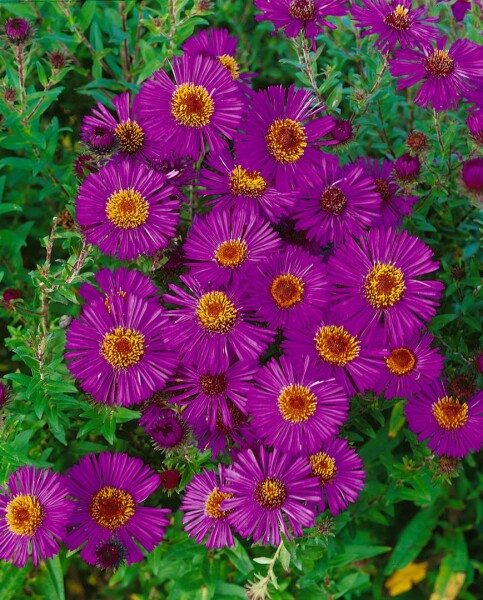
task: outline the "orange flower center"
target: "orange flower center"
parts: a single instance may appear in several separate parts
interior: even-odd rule
[[[45,516],[45,510],[36,497],[29,495],[19,495],[12,499],[6,506],[6,519],[9,530],[17,535],[32,537],[43,523]]]
[[[206,88],[202,86],[189,83],[185,83],[178,86],[173,95],[171,101],[171,113],[177,122],[187,127],[200,128],[209,124],[212,115],[214,111],[214,102]]]
[[[299,384],[292,384],[282,390],[278,398],[278,407],[284,420],[294,423],[306,422],[315,412],[317,404],[317,399],[310,389]]]
[[[92,497],[89,508],[89,513],[91,517],[99,526],[112,530],[117,530],[126,524],[135,513],[135,503],[133,497],[129,492],[110,486],[104,486]]]
[[[270,126],[266,138],[268,152],[280,163],[285,164],[294,162],[300,158],[304,153],[307,142],[306,134],[302,125],[296,121],[286,118],[275,120]]]
[[[359,355],[360,345],[356,337],[350,335],[344,327],[331,325],[333,326],[324,326],[319,329],[314,339],[320,358],[332,364],[339,366],[344,366]]]
[[[288,494],[287,489],[283,482],[277,479],[269,477],[257,483],[255,490],[255,498],[257,502],[263,509],[272,510],[280,508],[285,502]]]

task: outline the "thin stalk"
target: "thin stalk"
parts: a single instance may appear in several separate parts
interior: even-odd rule
[[[438,142],[440,147],[441,153],[443,157],[445,153],[444,148],[441,132],[438,112],[434,109],[433,110],[433,115],[436,133],[437,133]]]
[[[24,64],[23,61],[23,52],[24,48],[21,44],[16,47],[16,57],[18,73],[19,84],[20,94],[21,103],[22,107],[25,106],[26,99],[25,88]]]

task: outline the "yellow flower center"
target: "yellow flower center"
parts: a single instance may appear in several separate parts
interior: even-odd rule
[[[142,195],[137,192],[134,189],[130,188],[126,190],[120,190],[111,194],[106,205],[106,217],[117,227],[123,229],[131,229],[136,228],[143,224],[147,221],[149,213],[149,205]]]
[[[400,30],[407,30],[410,26],[410,20],[408,16],[408,9],[402,5],[397,5],[394,11],[385,16],[383,20],[385,24],[395,29]]]
[[[408,348],[399,348],[391,350],[391,355],[384,358],[388,369],[393,373],[400,376],[408,373],[412,371],[416,364],[416,357]]]
[[[307,142],[306,134],[302,125],[296,121],[286,118],[275,120],[270,126],[266,138],[267,148],[268,152],[280,163],[285,164],[294,162],[300,158],[304,153]]]
[[[299,384],[292,384],[282,390],[278,398],[278,407],[284,420],[294,423],[306,422],[315,412],[317,404],[317,399],[310,389]]]
[[[217,58],[221,65],[230,72],[233,80],[239,79],[239,66],[235,59],[231,55],[225,54],[217,57]]]
[[[313,455],[309,456],[309,461],[311,465],[313,474],[318,477],[322,486],[329,484],[334,480],[337,472],[334,459],[332,458],[324,452],[320,452]]]
[[[449,75],[454,71],[455,65],[453,58],[448,53],[446,50],[435,50],[431,55],[426,58],[425,66],[427,71],[431,74],[437,77],[445,77]]]
[[[129,154],[133,154],[139,151],[143,147],[144,141],[144,133],[142,129],[136,121],[127,120],[127,121],[121,123],[116,127],[115,132],[121,150]]]
[[[205,513],[210,517],[217,520],[227,518],[225,517],[233,511],[231,510],[226,510],[224,511],[220,509],[221,503],[226,499],[232,498],[234,494],[220,492],[216,487],[210,494],[207,499],[205,505]]]
[[[218,264],[223,267],[233,269],[239,267],[245,260],[247,256],[247,246],[245,241],[240,239],[236,239],[223,242],[216,248],[214,257]]]
[[[196,311],[199,323],[206,330],[212,333],[226,333],[232,329],[235,324],[237,316],[237,310],[232,302],[224,292],[220,291],[213,291],[205,294],[199,299]]]
[[[104,486],[92,497],[89,508],[89,513],[91,517],[99,526],[112,530],[117,530],[126,524],[135,513],[135,503],[133,497],[129,492],[110,486]]]
[[[205,126],[209,123],[214,110],[214,102],[206,88],[199,85],[185,83],[178,86],[173,95],[171,101],[171,113],[177,122],[187,127],[200,128]]]
[[[345,195],[340,188],[331,186],[324,190],[320,199],[320,202],[323,209],[324,210],[330,213],[339,214],[345,207],[347,203],[347,199]]]
[[[42,524],[45,517],[45,510],[36,497],[29,495],[19,495],[12,499],[6,506],[6,520],[10,531],[17,535],[32,537]]]
[[[468,406],[466,402],[461,403],[458,399],[451,396],[445,396],[432,404],[432,412],[438,424],[441,428],[449,431],[453,431],[459,429],[465,425],[468,419]]]
[[[255,498],[257,502],[262,508],[271,510],[279,508],[283,505],[288,495],[286,487],[282,481],[269,477],[257,483],[255,490]]]
[[[398,268],[391,265],[378,263],[371,270],[366,277],[364,287],[364,292],[368,301],[374,308],[381,309],[385,309],[391,307],[401,299],[406,288],[403,272]]]
[[[313,0],[294,0],[289,4],[288,11],[292,18],[304,21],[306,21],[314,19],[316,15],[316,11],[315,6]]]
[[[319,356],[324,360],[332,364],[339,366],[344,366],[359,355],[360,345],[356,337],[350,335],[348,331],[342,326],[324,326],[319,329],[314,339]]]
[[[253,198],[259,198],[265,191],[267,187],[267,183],[263,177],[261,176],[259,171],[249,171],[238,165],[233,170],[230,175],[230,179],[229,184],[231,193],[236,196],[243,196]]]
[[[270,294],[279,308],[284,309],[290,308],[300,303],[303,298],[305,284],[301,278],[290,274],[286,274],[278,276],[274,279],[270,287]]]
[[[138,363],[144,355],[145,345],[143,334],[135,330],[122,327],[118,327],[105,334],[101,346],[101,354],[109,363],[114,369],[125,369]]]

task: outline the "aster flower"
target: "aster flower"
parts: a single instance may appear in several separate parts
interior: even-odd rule
[[[69,370],[74,377],[80,381],[80,387],[97,401],[110,404],[129,406],[147,399],[155,392],[163,388],[169,376],[173,374],[176,363],[176,358],[165,343],[165,328],[168,322],[166,315],[162,308],[153,302],[148,302],[134,295],[123,296],[113,295],[109,297],[109,311],[102,299],[93,301],[85,307],[79,318],[73,321],[66,334],[66,358]]]
[[[165,301],[182,307],[170,311],[171,321],[170,336],[180,353],[181,357],[185,362],[202,364],[211,371],[218,373],[228,368],[230,360],[229,351],[233,351],[240,361],[256,361],[262,354],[274,338],[276,332],[251,324],[259,319],[247,310],[242,300],[242,289],[235,288],[225,289],[215,286],[203,286],[192,277],[186,275],[179,278],[189,291],[183,289],[172,284],[168,287],[175,293],[164,295]]]
[[[437,22],[438,18],[425,16],[427,11],[424,7],[412,8],[413,0],[361,0],[362,7],[355,6],[352,10],[352,14],[356,21],[356,26],[369,29],[362,32],[361,37],[372,35],[379,35],[373,46],[384,54],[394,49],[398,42],[404,48],[431,46],[431,41],[437,38],[439,31],[429,23]]]
[[[442,283],[428,280],[420,281],[418,277],[432,272],[438,269],[439,263],[431,260],[433,254],[432,250],[417,238],[409,235],[405,230],[397,233],[392,229],[372,228],[365,238],[349,240],[344,246],[339,247],[329,261],[329,270],[333,275],[333,281],[336,286],[336,295],[340,300],[337,310],[350,316],[350,320],[367,327],[379,323],[383,324],[387,332],[397,340],[418,330],[435,315],[438,300],[444,287]]]
[[[233,411],[229,406],[234,406],[244,414],[247,414],[246,404],[248,395],[252,389],[250,382],[257,369],[257,364],[237,361],[233,361],[226,370],[217,373],[213,373],[204,367],[182,365],[179,370],[174,380],[175,384],[170,386],[169,390],[174,394],[171,401],[186,406],[182,416],[189,422],[196,424],[200,421],[205,420],[210,430],[215,430],[221,419],[222,425],[229,428],[234,426]]]
[[[81,133],[81,137],[88,151],[94,155],[94,158],[104,162],[115,149],[116,145],[116,139],[115,134],[110,127],[103,125],[85,127]]]
[[[355,502],[364,486],[365,473],[363,469],[362,461],[354,449],[350,448],[348,442],[344,439],[336,438],[330,441],[323,442],[320,451],[307,457],[314,476],[318,477],[323,493],[323,498],[318,510],[322,513],[325,509],[324,499],[326,498],[331,513],[335,516],[347,508],[348,504]]]
[[[330,243],[338,244],[344,241],[349,235],[358,235],[371,226],[379,214],[381,199],[375,188],[373,181],[366,176],[359,166],[339,167],[335,162],[321,162],[317,176],[312,178],[302,193],[302,199],[297,205],[293,213],[297,229],[307,230],[307,237],[323,245]]]
[[[405,142],[406,147],[412,155],[418,155],[423,153],[428,150],[430,146],[428,138],[425,134],[416,130],[412,130],[408,135]]]
[[[373,180],[376,190],[382,200],[379,215],[372,225],[377,226],[391,227],[389,226],[399,227],[402,223],[403,216],[411,214],[413,205],[417,202],[418,198],[414,196],[409,196],[399,193],[398,186],[395,182],[393,172],[394,164],[385,158],[380,161],[367,157],[357,159],[356,164],[364,170],[365,175]]]
[[[218,463],[218,478],[215,472],[204,469],[201,474],[195,474],[194,478],[191,483],[187,484],[180,509],[184,512],[183,521],[184,529],[190,537],[195,538],[197,543],[201,544],[208,534],[206,548],[221,548],[234,546],[235,544],[231,528],[227,521],[229,511],[221,509],[221,505],[225,499],[233,497],[233,494],[223,492],[219,489],[225,485],[225,475],[223,466]]]
[[[483,189],[483,158],[475,158],[463,162],[462,169],[462,180],[467,192],[481,196]]]
[[[120,268],[116,270],[102,269],[95,274],[96,285],[101,289],[99,290],[91,284],[83,283],[80,289],[80,294],[86,302],[90,302],[95,300],[104,299],[106,306],[109,311],[109,297],[114,296],[118,296],[125,299],[128,295],[133,295],[146,300],[154,298],[158,291],[156,287],[148,277],[135,270],[129,270],[124,268]]]
[[[342,16],[347,13],[346,0],[255,0],[255,7],[263,12],[255,16],[256,21],[268,20],[272,21],[276,29],[283,29],[287,37],[296,38],[303,28],[306,37],[312,40],[312,46],[315,51],[315,39],[321,32],[323,28],[336,29],[334,25],[325,19],[329,16]]]
[[[263,544],[279,545],[281,531],[290,541],[292,533],[295,537],[303,534],[302,527],[312,527],[314,520],[313,504],[319,500],[318,481],[311,474],[311,469],[305,458],[295,458],[290,454],[281,454],[276,451],[270,453],[261,445],[256,455],[249,449],[238,453],[226,473],[226,484],[221,491],[234,495],[222,502],[221,509],[228,511],[227,520],[245,539],[252,536],[254,543],[261,539]]]
[[[259,371],[255,379],[255,388],[249,396],[248,407],[253,419],[251,423],[264,443],[277,449],[294,455],[315,452],[319,447],[322,440],[332,439],[346,419],[349,406],[347,395],[335,381],[325,381],[320,368],[307,358],[302,367],[297,368],[283,355],[278,362],[274,359]]]
[[[463,21],[467,12],[471,11],[472,5],[471,0],[456,0],[451,6],[451,10],[455,21],[459,22]],[[475,0],[475,2],[481,9],[482,5],[481,0]],[[443,0],[438,0],[439,2]]]
[[[0,486],[0,559],[12,562],[14,566],[21,568],[26,564],[30,555],[35,567],[43,560],[57,555],[59,551],[59,542],[63,541],[66,534],[66,529],[73,504],[66,499],[67,491],[64,477],[47,469],[37,469],[26,464],[10,474],[6,486]]]
[[[327,276],[326,269],[319,257],[313,256],[298,247],[288,246],[283,251],[268,257],[251,270],[248,279],[248,292],[247,305],[259,315],[271,328],[284,327],[290,325],[304,326],[304,324],[317,321],[322,315],[330,300],[331,287]]]
[[[421,163],[418,156],[414,156],[409,152],[403,154],[396,159],[394,166],[394,173],[397,180],[402,185],[406,185],[415,181],[418,179],[421,173]]]
[[[89,564],[102,566],[99,559],[99,551],[103,544],[117,540],[125,551],[125,556],[128,566],[145,558],[138,544],[150,553],[162,540],[169,522],[168,517],[169,509],[145,507],[140,504],[158,488],[160,483],[159,476],[138,458],[131,457],[123,453],[103,452],[97,455],[93,454],[86,455],[68,471],[68,488],[70,496],[75,500],[75,510],[70,521],[70,530],[66,537],[65,542],[68,548],[74,550],[85,544],[80,551],[81,557]]]
[[[11,43],[18,46],[22,45],[28,41],[32,34],[32,29],[29,21],[19,17],[15,17],[13,18],[8,18],[5,22],[4,28],[6,36]]]
[[[183,248],[186,260],[186,264],[192,267],[192,273],[202,282],[217,285],[226,285],[232,282],[238,282],[245,277],[250,267],[259,263],[269,254],[280,248],[280,239],[269,223],[260,217],[257,210],[246,207],[235,207],[231,209],[226,209],[215,212],[203,217],[196,216]]]
[[[88,176],[80,186],[76,203],[76,217],[85,234],[89,243],[97,245],[103,253],[117,257],[122,260],[137,258],[140,255],[152,255],[158,250],[166,247],[174,235],[179,218],[179,193],[166,181],[165,177],[129,159],[117,163],[112,162],[101,168],[99,172]]]
[[[455,396],[448,395],[442,383],[439,381],[427,386],[418,393],[410,397],[405,409],[409,427],[416,434],[419,441],[428,440],[427,445],[435,454],[458,458],[465,456],[471,451],[479,451],[483,445],[483,392],[478,392],[473,398],[463,401]]]
[[[140,116],[145,119],[146,129],[150,135],[157,136],[162,139],[162,146],[180,155],[190,156],[197,159],[200,154],[204,154],[206,143],[212,152],[218,152],[227,146],[226,138],[232,139],[243,116],[244,104],[239,90],[230,73],[222,66],[212,59],[201,56],[184,55],[173,59],[174,83],[162,69],[154,73],[152,77],[144,82],[138,95],[138,108]]]
[[[320,113],[323,107],[317,104],[314,95],[307,90],[297,89],[292,85],[287,90],[281,86],[271,86],[253,96],[252,108],[241,127],[245,132],[235,140],[236,155],[245,168],[259,171],[264,179],[274,181],[276,187],[284,192],[299,187],[300,183],[315,174],[321,160],[334,158],[320,153],[319,145],[333,142],[318,141],[333,128],[333,120],[329,117],[321,117]]]
[[[179,450],[188,441],[189,431],[187,426],[183,419],[174,411],[169,409],[159,411],[156,421],[145,430],[153,441],[155,448],[160,451],[164,451],[169,454],[175,449]]]
[[[468,117],[466,121],[470,134],[473,139],[478,145],[483,146],[483,110],[481,109],[473,112],[473,114]]]
[[[228,151],[224,150],[215,155],[209,154],[206,164],[206,168],[201,169],[199,183],[203,188],[199,193],[205,196],[217,195],[215,199],[210,200],[207,204],[212,204],[215,210],[238,206],[243,207],[258,208],[264,216],[268,217],[272,221],[277,221],[281,216],[285,215],[292,209],[296,196],[296,192],[282,192],[277,189],[256,170],[250,171],[233,159]]]
[[[436,48],[426,47],[416,50],[407,48],[396,51],[394,59],[390,61],[390,72],[393,77],[401,77],[397,87],[398,91],[410,87],[419,82],[423,82],[413,102],[426,108],[430,104],[437,111],[443,111],[455,108],[460,97],[472,89],[483,80],[483,49],[476,44],[466,39],[458,39],[446,50],[446,38],[438,38]]]
[[[373,389],[381,372],[382,366],[383,341],[379,331],[375,329],[362,331],[361,324],[348,323],[346,318],[341,317],[342,312],[338,308],[333,314],[328,314],[324,319],[309,327],[290,327],[284,332],[286,339],[282,344],[282,348],[294,365],[301,368],[307,357],[317,365],[324,380],[335,379],[351,397],[357,391],[362,392],[368,389]]]
[[[422,335],[418,333],[411,336],[405,336],[403,340],[393,341],[387,344],[384,354],[385,369],[378,380],[375,389],[376,393],[380,394],[385,390],[385,398],[404,397],[409,397],[420,390],[423,386],[432,382],[441,376],[444,361],[444,357],[438,352],[439,348],[431,349],[433,338],[427,332]]]

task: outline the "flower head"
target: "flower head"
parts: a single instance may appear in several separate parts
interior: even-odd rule
[[[474,158],[464,162],[462,168],[462,182],[469,192],[481,194],[483,189],[483,158]]]
[[[10,474],[6,487],[0,486],[0,558],[11,562],[17,567],[24,567],[30,555],[35,566],[43,560],[58,555],[60,542],[64,540],[73,503],[66,499],[67,493],[65,478],[49,470],[36,469],[32,466],[25,465]]]
[[[4,28],[6,36],[11,43],[15,45],[21,45],[28,41],[32,34],[32,29],[30,23],[25,19],[18,17],[8,18],[5,22]]]
[[[403,185],[417,180],[421,172],[421,163],[418,157],[412,155],[408,152],[403,154],[396,159],[394,166],[394,172],[396,177]]]

